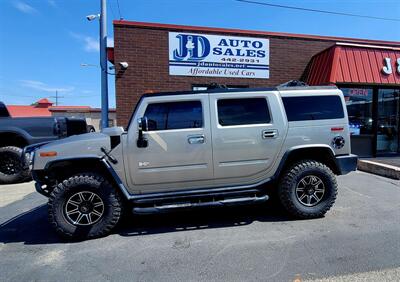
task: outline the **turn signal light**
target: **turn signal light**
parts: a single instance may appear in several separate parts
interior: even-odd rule
[[[40,157],[52,157],[57,156],[57,152],[55,151],[50,151],[48,152],[40,152]]]

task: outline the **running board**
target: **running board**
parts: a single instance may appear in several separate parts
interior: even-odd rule
[[[181,209],[187,209],[209,207],[218,207],[238,205],[243,205],[261,203],[266,201],[269,199],[268,195],[264,195],[260,196],[245,197],[235,198],[231,198],[223,199],[215,201],[201,202],[202,201],[194,202],[183,202],[155,205],[151,207],[133,207],[133,213],[141,214],[158,213],[171,211]]]

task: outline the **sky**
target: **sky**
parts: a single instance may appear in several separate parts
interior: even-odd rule
[[[60,97],[58,105],[88,105],[94,107],[100,107],[100,79],[98,39],[99,27],[98,21],[88,22],[85,17],[90,14],[97,14],[100,9],[100,0],[0,0],[0,100],[8,104],[31,104],[40,99],[46,97],[53,101],[57,90]],[[126,20],[201,26],[230,28],[321,35],[350,37],[381,40],[400,41],[400,21],[390,21],[334,15],[264,6],[228,0],[108,0],[108,45],[113,47],[113,35],[112,20],[122,18]],[[359,1],[353,0],[298,0],[288,1],[256,0],[261,2],[338,12],[389,18],[400,18],[400,1],[396,0]],[[115,91],[114,76],[108,75],[110,107],[115,107]],[[90,66],[80,66],[86,63]]]

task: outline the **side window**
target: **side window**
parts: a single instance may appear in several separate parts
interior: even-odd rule
[[[197,128],[201,128],[203,124],[202,106],[200,101],[186,101],[182,102],[175,102],[157,103],[149,104],[146,109],[145,115],[148,119],[149,125],[149,130],[165,130],[174,129]]]
[[[266,98],[244,98],[242,99],[222,99],[217,102],[219,124],[223,126],[241,125],[250,124],[258,124],[269,123],[271,120]]]
[[[333,119],[344,118],[344,114],[343,107],[341,100],[339,96],[304,96],[302,97],[284,97],[282,98],[287,116],[288,121],[297,121],[314,120]]]

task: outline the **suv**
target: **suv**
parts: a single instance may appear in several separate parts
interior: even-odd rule
[[[72,238],[92,238],[107,234],[119,221],[123,211],[130,210],[136,213],[153,213],[185,208],[209,207],[266,202],[275,186],[281,202],[288,212],[296,218],[315,218],[323,216],[335,202],[337,191],[336,175],[345,174],[356,169],[357,157],[350,154],[350,140],[346,107],[342,92],[335,87],[280,87],[266,89],[226,90],[216,89],[204,91],[163,93],[144,95],[139,101],[126,131],[121,127],[108,128],[99,133],[74,136],[36,148],[27,148],[26,153],[30,154],[28,161],[33,168],[32,174],[35,181],[37,191],[49,198],[49,219],[59,234]]]
[[[87,133],[87,125],[84,119],[60,117],[11,117],[4,103],[0,102],[0,184],[11,184],[24,181],[30,179],[30,172],[21,162],[22,151],[25,146],[40,143],[46,143],[76,134]]]

